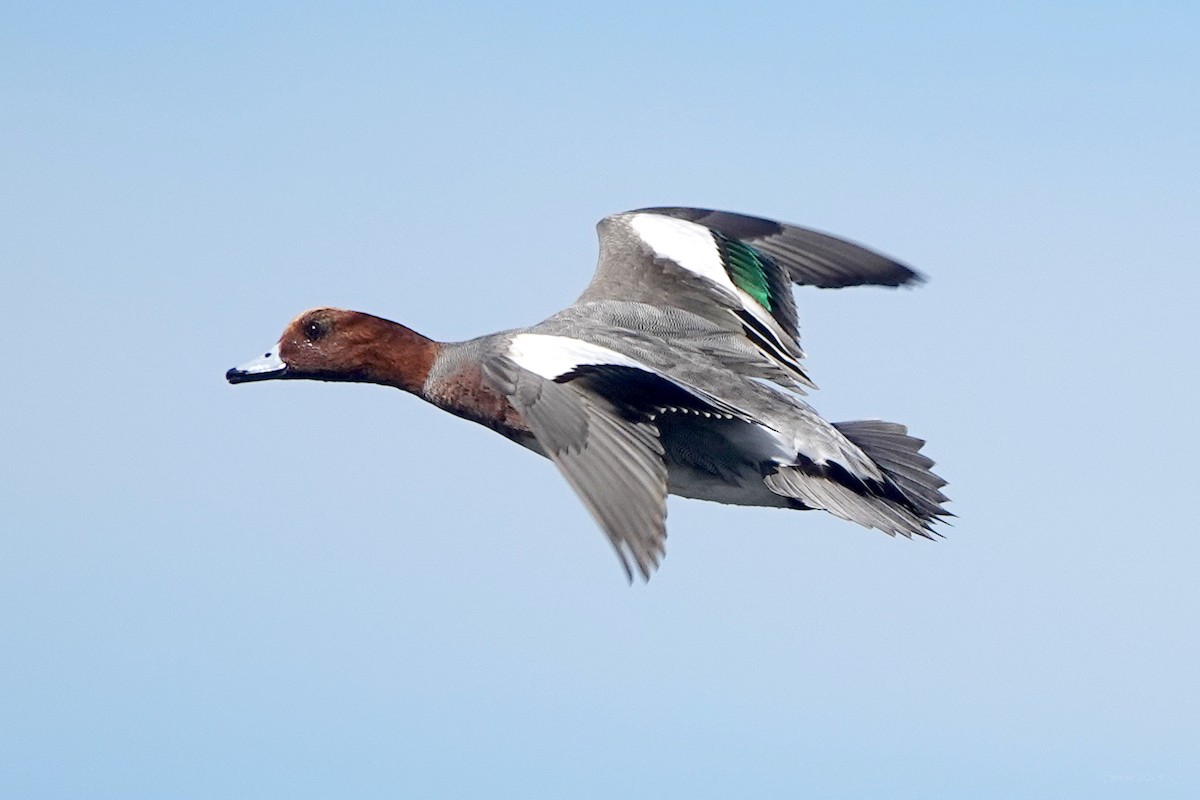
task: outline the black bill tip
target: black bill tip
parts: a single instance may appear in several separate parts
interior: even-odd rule
[[[276,379],[284,377],[287,371],[286,367],[270,371],[249,371],[236,367],[228,370],[225,375],[226,380],[231,384],[237,384],[241,383]]]
[[[288,369],[287,364],[279,357],[278,346],[266,353],[262,357],[237,367],[229,369],[225,376],[227,381],[232,384],[281,378],[286,376]]]

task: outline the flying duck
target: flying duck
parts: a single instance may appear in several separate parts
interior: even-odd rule
[[[554,462],[606,534],[631,581],[635,570],[647,580],[664,555],[667,494],[739,505],[821,510],[891,535],[935,537],[933,525],[948,516],[942,480],[903,425],[875,420],[829,423],[801,398],[814,385],[804,370],[792,284],[831,288],[865,285],[900,286],[921,280],[912,269],[859,245],[805,228],[727,212],[675,207],[642,209],[608,216],[598,224],[600,258],[593,280],[572,305],[535,325],[455,343],[434,341],[398,323],[361,312],[329,308],[307,310],[288,324],[277,344],[262,357],[226,372],[229,383],[282,379],[367,382],[404,389],[453,414],[486,426]]]

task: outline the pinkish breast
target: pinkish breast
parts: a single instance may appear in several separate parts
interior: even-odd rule
[[[473,362],[464,362],[461,366],[426,385],[423,396],[428,401],[453,414],[488,427],[525,446],[531,446],[532,435],[528,426],[517,411],[506,398],[484,381],[480,366]]]

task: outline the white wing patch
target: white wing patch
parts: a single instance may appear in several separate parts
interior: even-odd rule
[[[629,225],[642,240],[658,257],[668,259],[736,296],[739,292],[727,273],[715,240],[711,231],[703,226],[682,220],[654,214],[635,214],[629,221]]]
[[[710,418],[720,417],[754,422],[752,416],[735,404],[721,399],[697,387],[681,383],[667,375],[631,357],[603,346],[570,337],[544,334],[522,333],[513,337],[507,352],[508,357],[521,368],[548,380],[555,380],[574,371],[582,366],[616,366],[636,369],[666,381],[710,406],[710,410],[672,409],[680,413],[693,413]],[[655,412],[660,414],[669,409],[661,408]]]
[[[668,259],[712,284],[715,291],[725,293],[729,301],[735,303],[759,323],[773,342],[765,340],[758,343],[767,353],[801,376],[802,380],[811,385],[796,359],[803,357],[803,350],[762,305],[734,283],[726,268],[713,233],[704,226],[675,218],[649,213],[642,213],[631,216],[628,224],[644,243],[660,258]]]
[[[509,346],[508,355],[517,365],[546,379],[553,380],[584,365],[610,365],[636,368],[654,374],[658,373],[632,358],[605,347],[569,337],[541,334],[523,333],[515,336]]]

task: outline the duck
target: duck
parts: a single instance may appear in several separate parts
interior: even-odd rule
[[[598,222],[599,260],[593,279],[574,303],[539,323],[459,342],[436,341],[396,322],[358,311],[319,306],[292,319],[275,345],[261,357],[226,372],[229,384],[277,380],[364,382],[403,389],[456,416],[484,426],[553,462],[608,538],[628,580],[649,579],[664,557],[668,494],[735,505],[821,511],[892,536],[941,538],[935,526],[950,517],[942,478],[930,471],[934,464],[905,426],[876,419],[828,423],[804,399],[815,386],[804,368],[793,285],[834,288],[868,285],[899,287],[924,281],[917,271],[874,250],[819,231],[752,216],[700,208],[654,207],[613,214]]]

